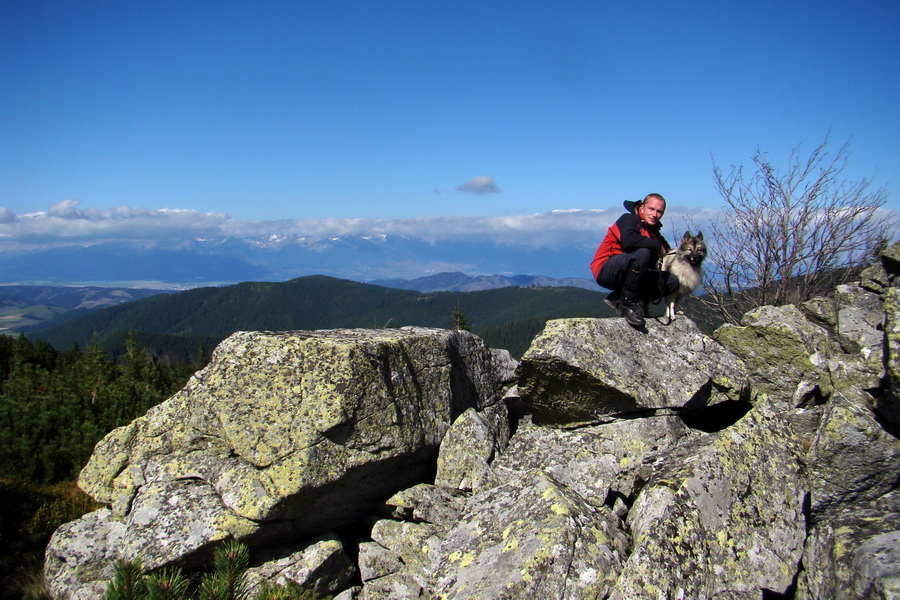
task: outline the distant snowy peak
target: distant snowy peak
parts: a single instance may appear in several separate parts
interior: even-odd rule
[[[524,275],[507,276],[503,275],[491,275],[471,276],[461,272],[437,273],[436,274],[410,280],[399,279],[385,280],[377,280],[366,282],[387,287],[418,291],[423,293],[443,291],[465,292],[478,291],[508,287],[575,287],[595,291],[600,289],[594,281],[584,278],[554,278],[542,276]]]
[[[395,239],[411,239],[401,236],[382,234],[358,235],[319,235],[275,233],[250,236],[242,236],[234,238],[254,248],[265,248],[276,249],[292,245],[304,247],[320,247],[330,245],[365,244],[384,244]],[[231,238],[221,237],[223,238],[193,238],[197,243],[214,245]]]

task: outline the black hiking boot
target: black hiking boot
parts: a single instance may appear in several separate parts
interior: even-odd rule
[[[640,328],[645,325],[645,320],[643,315],[643,311],[640,304],[635,302],[630,302],[624,299],[623,299],[618,302],[618,306],[617,310],[619,315],[625,319],[632,327]]]

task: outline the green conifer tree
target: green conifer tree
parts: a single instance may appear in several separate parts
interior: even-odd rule
[[[201,600],[244,600],[247,596],[245,577],[245,572],[249,565],[249,550],[246,545],[240,543],[235,540],[231,540],[215,549],[214,555],[214,571],[202,577],[199,593]]]
[[[471,331],[471,326],[468,320],[462,310],[459,302],[457,302],[456,308],[452,310],[450,324],[453,329],[460,331]]]
[[[107,600],[143,600],[146,596],[146,582],[142,575],[142,569],[140,561],[136,559],[132,561],[118,560],[114,566],[114,578],[108,588],[104,597]]]

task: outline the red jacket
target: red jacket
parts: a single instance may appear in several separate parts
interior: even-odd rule
[[[670,245],[659,232],[662,225],[661,221],[651,228],[638,217],[638,208],[641,202],[625,201],[624,206],[628,212],[622,215],[608,230],[606,235],[597,250],[590,265],[595,281],[603,264],[612,256],[642,248],[649,248],[656,251],[660,257],[670,250]]]

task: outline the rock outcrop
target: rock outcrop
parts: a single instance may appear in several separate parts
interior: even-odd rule
[[[243,332],[232,335],[217,348],[209,366],[192,378],[183,390],[142,417],[103,438],[79,478],[79,485],[96,499],[110,506],[58,530],[46,555],[46,575],[56,596],[74,589],[99,589],[112,574],[110,558],[139,559],[146,568],[154,569],[176,561],[189,566],[207,560],[211,544],[233,536],[255,548],[301,540],[356,522],[375,511],[376,505],[396,491],[433,478],[441,440],[458,417],[469,409],[485,412],[501,403],[502,382],[513,375],[508,353],[488,350],[477,337],[458,332],[414,328],[280,333]],[[492,411],[505,418],[505,410]]]
[[[175,396],[102,440],[82,474],[79,485],[107,507],[59,528],[46,551],[45,576],[55,598],[100,598],[116,559],[140,557],[145,569],[200,566],[220,540],[242,539],[255,554],[249,583],[293,581],[341,600],[587,598],[637,599],[900,598],[900,259],[898,243],[855,284],[837,287],[833,295],[795,307],[764,307],[748,313],[739,326],[724,326],[709,338],[684,316],[667,325],[650,319],[642,332],[617,319],[566,319],[550,322],[518,363],[468,333],[420,328],[236,334],[217,347],[212,362]]]
[[[638,334],[622,319],[563,319],[549,322],[543,332],[534,339],[519,368],[519,390],[538,424],[576,425],[609,421],[621,416],[642,411],[696,410],[723,402],[739,400],[746,388],[747,376],[744,364],[722,346],[701,333],[690,319],[677,319],[669,327],[651,326],[644,335]]]

